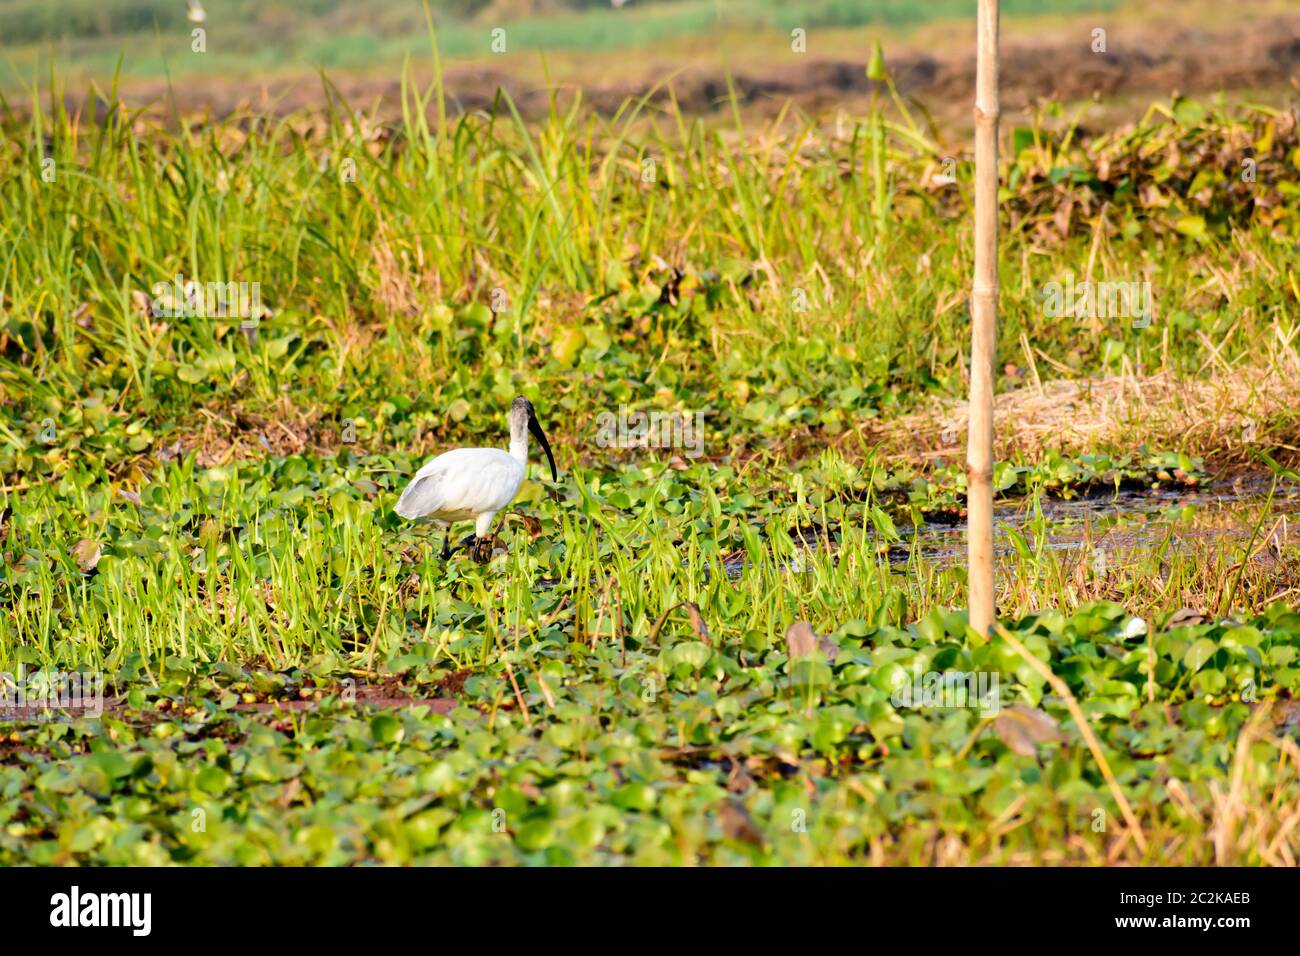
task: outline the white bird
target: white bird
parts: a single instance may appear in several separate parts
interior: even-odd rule
[[[399,516],[408,519],[427,519],[445,529],[441,558],[449,558],[449,526],[454,522],[474,520],[476,536],[470,555],[481,564],[491,557],[491,540],[486,536],[496,515],[514,499],[526,475],[529,431],[536,436],[547,456],[554,481],[558,478],[551,448],[529,400],[520,396],[513,401],[509,414],[510,440],[508,451],[492,448],[460,448],[441,454],[424,465],[403,491],[394,509]]]

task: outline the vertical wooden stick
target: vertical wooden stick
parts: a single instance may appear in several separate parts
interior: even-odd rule
[[[998,276],[997,245],[999,82],[999,0],[979,0],[978,12],[975,141],[974,273],[971,301],[972,326],[967,469],[968,509],[968,578],[971,627],[987,636],[994,621],[993,536],[993,412]]]

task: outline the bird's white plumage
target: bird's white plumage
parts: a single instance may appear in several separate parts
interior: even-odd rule
[[[410,519],[423,517],[446,524],[477,518],[479,535],[485,534],[494,516],[514,499],[525,477],[525,456],[490,448],[468,448],[449,451],[429,461],[417,473],[401,495],[394,509],[399,516]]]
[[[507,451],[491,448],[454,449],[430,460],[415,475],[400,496],[394,508],[395,514],[407,519],[427,519],[448,530],[443,539],[442,557],[447,560],[452,555],[449,546],[450,526],[456,522],[474,520],[476,535],[469,555],[480,564],[491,560],[494,539],[489,533],[496,514],[510,504],[517,494],[526,474],[530,433],[537,437],[550,465],[553,480],[558,480],[552,452],[530,401],[520,395],[512,402],[508,417],[510,438]]]

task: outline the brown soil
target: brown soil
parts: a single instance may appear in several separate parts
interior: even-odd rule
[[[395,709],[423,706],[438,714],[447,715],[458,706],[458,696],[470,671],[460,671],[449,675],[439,685],[446,695],[438,696],[424,696],[415,694],[401,684],[400,679],[393,678],[377,683],[362,683],[355,687],[355,705],[360,708]],[[293,713],[315,710],[322,702],[311,698],[291,698],[287,699],[236,703],[231,709],[235,711],[266,713]],[[80,713],[50,712],[0,707],[0,723],[75,719]],[[120,717],[129,711],[125,694],[104,698],[101,713]],[[149,715],[149,720],[169,717],[173,711],[170,707]],[[336,696],[341,692],[339,687],[329,692]],[[0,742],[4,742],[4,735],[0,735]]]
[[[1149,95],[1201,94],[1222,90],[1300,90],[1300,13],[1224,28],[1181,25],[1113,30],[1105,53],[1093,53],[1089,36],[1076,28],[1047,35],[1005,37],[1001,70],[1003,109],[1011,112],[1047,98],[1064,101]],[[798,66],[737,67],[732,80],[743,106],[773,113],[789,101],[810,112],[861,107],[876,90],[859,60],[812,59]],[[169,93],[164,80],[135,82],[125,96],[128,106],[169,103],[173,95],[182,112],[211,112],[217,116],[247,110],[281,115],[320,105],[322,93],[318,78],[304,77],[268,81],[228,79],[215,83],[181,85]],[[903,50],[887,58],[899,90],[940,116],[968,115],[973,96],[974,54]],[[467,111],[492,108],[499,89],[507,90],[525,114],[539,115],[548,108],[552,90],[516,74],[473,64],[453,64],[445,70],[445,86],[451,108]],[[715,65],[687,66],[670,84],[650,95],[651,103],[667,103],[670,90],[687,113],[708,113],[728,103],[727,74]],[[381,115],[394,116],[401,100],[398,77],[332,76],[332,80],[350,106],[364,109],[378,102]],[[664,78],[662,72],[638,81],[583,82],[583,101],[603,113],[612,113],[628,99],[643,96]],[[568,98],[571,87],[560,83],[560,100]],[[971,45],[947,45],[967,50]]]
[[[384,709],[397,709],[422,706],[427,707],[434,713],[445,715],[455,709],[458,703],[455,698],[435,697],[380,696],[363,693],[359,687],[356,702],[357,706]],[[237,711],[249,711],[265,713],[289,713],[314,710],[319,706],[319,702],[312,700],[291,700],[259,702],[235,705],[233,709]]]

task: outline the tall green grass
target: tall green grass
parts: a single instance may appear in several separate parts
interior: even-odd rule
[[[2,148],[13,160],[0,175],[0,235],[8,252],[0,268],[8,341],[0,374],[22,388],[19,429],[33,428],[60,396],[87,390],[111,395],[114,414],[158,424],[197,403],[227,394],[242,369],[247,399],[268,404],[284,393],[307,407],[325,401],[399,402],[427,410],[480,394],[484,358],[504,375],[564,376],[571,361],[555,342],[563,328],[603,329],[612,343],[587,336],[585,355],[646,362],[648,380],[598,383],[607,395],[716,391],[735,397],[762,389],[772,400],[754,419],[835,428],[836,418],[809,417],[808,401],[831,402],[839,416],[909,400],[919,388],[961,394],[967,320],[969,169],[959,144],[939,142],[922,124],[875,115],[830,128],[789,112],[759,127],[707,125],[672,105],[632,102],[611,118],[559,103],[538,123],[525,122],[504,93],[493,112],[453,116],[436,85],[420,90],[407,76],[400,123],[386,124],[336,99],[329,113],[276,119],[242,115],[211,123],[148,120],[112,109],[101,121],[31,106],[30,120],[6,122]],[[1073,217],[1065,234],[1049,234],[1052,211],[1019,214],[1004,243],[1001,342],[1006,360],[1023,365],[1021,334],[1063,369],[1205,368],[1207,338],[1232,362],[1293,315],[1296,296],[1286,228],[1253,227],[1237,212],[1211,210],[1213,231],[1181,235],[1131,189],[1108,202],[1104,216]],[[1043,283],[1097,267],[1110,277],[1151,281],[1161,321],[1146,330],[1125,323],[1062,321],[1043,310]],[[204,282],[255,281],[272,313],[251,347],[233,324],[187,317],[152,322],[144,315],[155,286],[179,275]],[[1028,133],[1012,180],[1067,205],[1086,173],[1077,147],[1057,149],[1047,128]],[[1193,161],[1185,156],[1168,184],[1205,195]],[[1224,137],[1273,123],[1265,113],[1250,120],[1222,117]],[[958,158],[956,184],[935,185],[943,156]],[[863,395],[842,395],[848,371],[855,370]],[[502,402],[517,385],[499,380],[490,392]],[[1157,117],[1144,138],[1178,129]],[[403,395],[381,394],[395,374]],[[1243,260],[1270,264],[1243,273]],[[1172,214],[1192,201],[1175,195]]]

